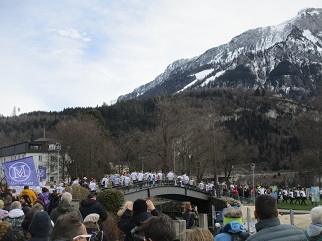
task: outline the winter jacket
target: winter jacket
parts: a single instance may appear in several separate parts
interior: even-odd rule
[[[131,234],[131,230],[137,226],[140,226],[141,223],[145,221],[149,218],[153,216],[157,216],[159,215],[159,211],[155,209],[150,212],[145,211],[137,213],[132,217],[131,212],[131,211],[127,209],[120,218],[119,222],[118,223],[118,228],[124,232],[126,236],[124,240],[125,241],[132,241],[134,240]]]
[[[107,212],[101,204],[96,200],[87,198],[87,199],[82,200],[80,204],[79,210],[84,220],[86,216],[92,213],[96,213],[99,214],[100,218],[100,219],[102,222],[106,220],[107,218]]]
[[[50,237],[50,233],[52,229],[52,225],[51,220],[47,212],[43,211],[39,211],[41,212],[36,213],[29,227],[29,230],[28,230],[31,235],[31,239],[28,240],[30,241],[49,241]]]
[[[79,217],[80,221],[84,221],[83,220],[82,216],[79,210],[74,207],[74,206],[69,203],[65,201],[61,201],[58,206],[58,207],[53,210],[52,211],[50,215],[51,220],[55,223],[59,216],[72,211],[77,213]]]
[[[22,223],[24,219],[24,212],[20,209],[14,209],[10,210],[7,217],[3,218],[3,221],[7,221],[7,222],[11,223],[13,232],[16,232],[23,231],[22,224]]]
[[[284,224],[280,224],[280,221],[278,217],[267,219],[261,220],[255,224],[256,232],[256,233],[248,238],[247,241],[254,241],[259,240],[264,241],[268,240],[273,241],[271,240],[287,241],[298,240],[296,241],[303,240],[307,240],[302,230],[297,227],[293,225]]]
[[[223,226],[222,233],[216,235],[215,237],[215,241],[231,241],[232,239],[231,234],[243,232],[244,233],[246,233],[244,226],[237,221],[232,221]]]
[[[315,238],[319,237],[317,238],[319,239],[314,239],[314,240],[318,241],[322,241],[322,224],[317,224],[311,223],[313,224],[310,224],[308,228],[304,233],[306,237],[309,241],[313,239],[313,236]]]

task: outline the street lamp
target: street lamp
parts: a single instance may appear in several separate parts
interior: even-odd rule
[[[255,163],[252,163],[251,165],[251,169],[253,173],[252,174],[252,189],[254,201],[254,206],[255,204],[255,199],[254,184],[254,177]]]
[[[58,168],[57,173],[58,185],[60,181],[59,180],[59,171],[60,167],[59,160],[59,153],[61,149],[61,145],[58,141],[55,145],[55,149],[57,152],[57,156]]]
[[[191,160],[192,158],[192,154],[190,153],[188,154],[189,160],[189,176],[191,176],[191,170],[192,164]]]

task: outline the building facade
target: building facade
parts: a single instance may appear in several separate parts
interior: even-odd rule
[[[46,138],[41,138],[34,141],[29,141],[8,146],[2,147],[0,149],[0,162],[2,163],[19,159],[32,156],[37,170],[42,169],[45,167],[46,171],[46,177],[39,181],[45,181],[48,183],[52,183],[57,180],[59,174],[58,171],[58,161],[60,156],[59,151],[56,150],[56,141]],[[0,174],[1,180],[4,178],[5,174],[1,164],[0,170]]]

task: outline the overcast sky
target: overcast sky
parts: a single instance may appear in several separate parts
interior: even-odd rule
[[[321,0],[217,0],[65,0],[0,0],[0,76],[1,82],[0,115],[11,116],[14,106],[21,109],[17,114],[35,111],[60,111],[69,107],[93,107],[100,106],[105,102],[109,105],[121,95],[126,94],[143,84],[148,83],[164,71],[169,64],[178,59],[189,58],[202,54],[208,49],[228,42],[235,36],[247,30],[281,23],[295,16],[301,9],[309,7],[322,7]]]

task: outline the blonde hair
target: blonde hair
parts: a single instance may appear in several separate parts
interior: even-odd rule
[[[193,229],[188,229],[186,232],[186,241],[212,241],[214,240],[214,236],[212,234],[209,230],[210,229],[200,228],[195,228]]]
[[[184,202],[184,212],[187,212],[190,208],[191,210],[191,203],[189,202]]]
[[[0,199],[0,208],[2,209],[4,206],[4,201]]]
[[[126,201],[123,206],[117,213],[117,214],[120,218],[124,213],[126,210],[126,209],[133,210],[133,202],[131,201]]]

